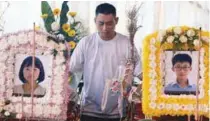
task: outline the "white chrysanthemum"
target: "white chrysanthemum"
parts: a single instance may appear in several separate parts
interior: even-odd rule
[[[1,47],[0,45],[0,50],[6,50],[9,46],[6,40],[1,40],[0,43]]]
[[[18,113],[16,116],[17,119],[21,119],[23,117],[21,113]]]
[[[37,104],[36,106],[35,104],[33,111],[34,109],[34,115],[35,113],[37,117],[41,116],[43,113],[43,106],[39,104]]]
[[[0,62],[5,62],[6,61],[8,57],[8,53],[6,52],[0,52],[1,57],[0,58]]]
[[[200,87],[203,89],[200,89],[199,96],[199,98],[203,98],[204,96],[204,94],[203,87]]]
[[[165,108],[165,104],[164,103],[160,103],[157,107],[159,110],[160,108],[160,110]]]
[[[63,98],[60,94],[55,94],[53,99],[52,97],[52,102],[57,105],[60,105],[64,103],[64,96]]]
[[[23,107],[23,111],[26,113],[29,113],[27,112],[31,111],[31,105],[24,105]]]
[[[59,65],[64,64],[65,60],[63,56],[56,56],[56,65]]]
[[[156,47],[154,45],[150,45],[151,54],[152,53],[154,53],[156,51]]]
[[[27,36],[23,33],[22,33],[17,36],[18,38],[18,43],[21,44],[26,44],[28,41]]]
[[[181,34],[182,33],[182,29],[179,27],[175,27],[173,30],[175,34]]]
[[[10,104],[5,106],[4,105],[4,110],[6,110],[10,112],[14,111],[14,106]]]
[[[0,107],[3,107],[5,105],[5,101],[4,100],[0,100]]]
[[[9,80],[15,79],[14,78],[15,76],[13,72],[8,72],[10,71],[6,72],[6,76],[8,79]]]
[[[60,42],[59,47],[60,45],[60,50],[65,50],[66,48],[65,44],[61,44]]]
[[[150,95],[150,99],[153,101],[155,101],[157,98],[157,94],[153,95]]]
[[[149,102],[149,107],[153,109],[157,108],[156,107],[156,103],[152,102],[150,104]]]
[[[154,71],[150,71],[149,76],[151,79],[155,79],[156,75],[156,72]]]
[[[189,110],[194,110],[193,105],[191,104],[189,104],[185,107]]]
[[[60,27],[60,26],[57,22],[53,22],[51,25],[52,30],[54,31],[58,31]]]
[[[57,95],[61,94],[62,90],[63,89],[56,89],[58,90],[53,90],[53,92]]]
[[[174,39],[174,36],[170,36],[168,37],[167,38],[167,42],[169,43],[173,43]]]
[[[187,42],[187,37],[183,35],[179,38],[180,42],[185,43]]]
[[[59,40],[64,40],[65,38],[63,34],[58,34],[57,36]]]
[[[4,114],[6,116],[10,116],[10,112],[9,111],[5,111]]]
[[[202,68],[199,72],[199,73],[201,76],[201,78],[205,76],[202,76],[205,74],[205,70],[203,69]]]
[[[52,40],[47,42],[47,47],[50,49],[54,49],[55,47],[55,45],[58,45],[53,41]]]
[[[31,98],[23,98],[24,102],[29,103],[31,103],[32,99],[31,101]]]
[[[153,68],[157,68],[155,67],[157,66],[155,61],[151,61],[149,65],[149,67]]]
[[[46,105],[44,109],[43,107],[43,111],[44,117],[49,117],[51,113],[52,109],[53,108],[49,105]]]
[[[155,40],[156,41],[154,37],[150,39],[150,44],[153,44],[151,45],[155,44]]]
[[[22,112],[22,106],[24,106],[20,103],[18,103],[14,105],[15,109],[15,112]],[[17,102],[17,101],[16,100],[16,102]]]
[[[63,88],[63,85],[61,84],[56,84],[55,86],[55,84],[51,87],[54,89],[59,89]]]
[[[193,42],[194,46],[199,46],[200,43],[198,39],[195,39]]]
[[[190,28],[187,32],[187,36],[190,37],[196,36],[195,35],[195,31],[191,29]]]
[[[52,114],[57,115],[59,115],[61,112],[61,110],[59,106],[55,105],[52,107]]]
[[[63,81],[63,77],[61,76],[59,77],[55,77],[54,80],[55,80],[54,83],[56,85],[62,85],[63,83],[62,79]]]
[[[60,72],[58,73],[63,74],[65,72],[65,68],[62,67],[62,66],[58,66],[54,68],[54,72],[56,72],[55,76],[56,75],[58,75],[57,71],[58,72]]]
[[[17,97],[13,96],[12,95],[11,100],[14,104],[15,103],[20,101],[21,100],[20,97],[22,96]],[[15,104],[15,106],[16,106],[16,105]]]
[[[51,53],[51,50],[48,50],[44,52],[44,55],[51,55],[52,51]]]
[[[156,58],[156,56],[152,54],[149,55],[149,60],[155,60]]]
[[[6,65],[2,63],[0,63],[0,68],[1,66],[0,71],[0,75],[3,76],[4,78],[4,75],[1,75],[4,71],[5,73],[6,67]]]
[[[161,42],[163,38],[163,36],[167,35],[166,34],[166,31],[164,30],[160,30],[158,33],[158,40]]]
[[[208,106],[204,105],[203,107],[203,111],[206,112],[208,112]]]
[[[171,110],[172,109],[172,105],[170,104],[165,104],[165,108],[168,110]]]
[[[179,104],[173,104],[173,109],[176,111],[180,109],[181,108]]]
[[[3,86],[1,86],[0,91],[1,92],[5,92],[6,90],[5,85]]]
[[[46,37],[47,36],[41,35],[37,37],[37,39],[36,43],[41,46],[44,47],[45,47],[47,43]]]

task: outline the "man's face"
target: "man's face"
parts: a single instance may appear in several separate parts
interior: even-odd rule
[[[115,27],[118,21],[118,18],[111,14],[98,14],[95,19],[96,26],[98,31],[99,31],[100,37],[105,40],[109,40],[113,38],[115,34]]]
[[[185,80],[189,77],[187,77],[190,72],[192,69],[192,68],[189,62],[176,62],[176,63],[173,67],[172,69],[176,74],[178,80]]]

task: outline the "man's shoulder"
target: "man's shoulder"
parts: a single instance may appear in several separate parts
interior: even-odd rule
[[[125,40],[129,40],[128,36],[122,34],[117,32],[117,34],[119,38],[120,39]]]
[[[96,39],[97,35],[97,32],[90,34],[84,37],[82,38],[86,40]]]

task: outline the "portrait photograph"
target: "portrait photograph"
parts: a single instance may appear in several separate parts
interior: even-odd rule
[[[44,97],[47,92],[49,90],[48,88],[50,83],[50,79],[49,79],[52,75],[52,56],[35,56],[34,63],[34,79],[32,82],[32,71],[33,57],[29,55],[19,54],[17,54],[15,60],[16,60],[15,65],[15,77],[13,91],[13,95],[16,96],[21,96],[30,97],[33,90],[33,96],[38,97]]]
[[[198,79],[199,75],[198,76],[199,70],[199,66],[198,68],[199,62],[199,55],[198,51],[166,51],[164,52],[165,56],[165,60],[164,66],[165,74],[164,81],[165,79],[164,86],[164,92],[165,94],[174,95],[186,94],[187,95],[191,94],[195,95],[196,93],[196,83]]]

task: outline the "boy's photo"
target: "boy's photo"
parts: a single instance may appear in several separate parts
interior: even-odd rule
[[[165,84],[164,93],[167,94],[175,95],[186,94],[195,94],[196,92],[196,82],[198,78],[198,52],[194,51],[190,52],[191,51],[177,51],[174,53],[171,51],[166,51],[165,69],[166,73],[165,80]]]

